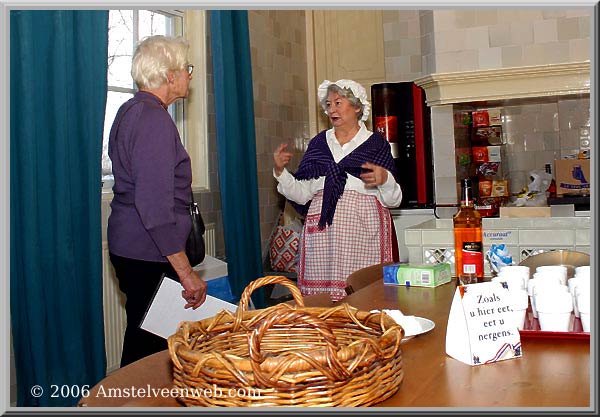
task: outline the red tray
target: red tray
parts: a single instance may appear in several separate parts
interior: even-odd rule
[[[521,339],[538,338],[572,339],[578,339],[589,340],[590,336],[590,332],[584,332],[582,327],[581,320],[572,313],[568,332],[548,331],[542,331],[540,328],[539,321],[534,317],[530,307],[529,307],[526,314],[523,330],[519,330]]]

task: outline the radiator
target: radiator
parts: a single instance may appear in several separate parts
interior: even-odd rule
[[[126,325],[125,298],[124,294],[120,291],[113,267],[110,261],[107,243],[103,241],[103,301],[105,332],[105,344],[107,364],[107,374],[119,368],[123,341]],[[205,234],[206,254],[214,257],[216,253],[215,236],[215,223],[205,224],[206,230]]]

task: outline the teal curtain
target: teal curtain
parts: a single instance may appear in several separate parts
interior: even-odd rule
[[[85,385],[92,386],[104,377],[106,365],[102,300],[101,171],[102,134],[107,89],[108,11],[31,10],[10,12],[10,306],[17,382],[17,406],[71,406],[76,404]]]
[[[262,268],[258,200],[258,191],[252,78],[247,10],[229,10],[227,11],[210,11],[210,32],[214,85],[219,173],[225,243],[229,278],[234,296],[239,297],[248,283],[262,275]],[[260,308],[264,306],[264,290],[258,290],[253,296],[253,301],[256,307]]]

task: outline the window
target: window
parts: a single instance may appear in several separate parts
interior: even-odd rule
[[[205,27],[204,23],[205,15],[204,11],[189,11],[183,12],[169,11],[130,10],[109,10],[108,42],[108,72],[107,77],[108,87],[103,136],[102,169],[103,192],[111,192],[113,183],[112,164],[108,155],[108,140],[111,127],[119,107],[136,93],[137,88],[130,75],[132,57],[135,46],[139,40],[151,35],[184,36],[190,41],[190,60],[194,65],[194,78],[189,87],[196,97],[177,101],[169,106],[169,111],[179,130],[182,141],[192,159],[193,185],[195,189],[208,188],[206,114],[206,88]],[[190,31],[184,31],[184,21],[190,21]],[[197,114],[195,117],[186,117],[189,110]],[[192,132],[193,140],[189,139],[188,130]]]

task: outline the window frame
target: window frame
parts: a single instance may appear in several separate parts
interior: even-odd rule
[[[207,57],[206,10],[177,10],[151,9],[142,9],[173,16],[181,17],[182,26],[181,30],[182,36],[190,42],[189,61],[194,64],[194,71],[190,87],[191,93],[188,97],[173,104],[176,108],[174,121],[178,129],[184,145],[191,159],[192,173],[192,192],[210,191],[208,160],[208,135],[207,90]],[[112,187],[113,181],[109,181],[102,189],[103,198],[112,199]],[[107,91],[124,92],[128,93],[138,91],[134,84],[133,91],[122,87],[108,87]],[[136,17],[133,22],[138,22]]]

